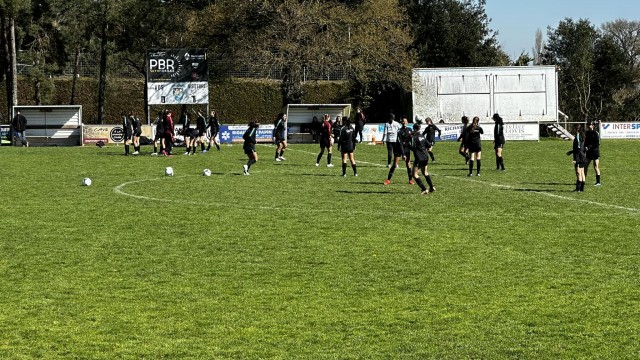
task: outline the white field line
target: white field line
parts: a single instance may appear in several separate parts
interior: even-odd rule
[[[532,193],[563,200],[581,202],[597,206],[627,211],[636,213],[640,212],[640,209],[597,202],[595,201],[564,196],[551,193],[540,190],[541,191],[530,191],[527,193]],[[467,181],[499,188],[504,188],[512,190],[517,190],[517,187],[501,184],[492,183],[473,179],[466,177],[459,177],[446,175],[442,175],[442,177],[462,181]],[[357,163],[363,163],[386,168],[386,165],[356,160]],[[289,151],[293,151],[316,155],[318,154],[307,151],[303,150],[287,149]],[[437,174],[431,172],[431,175],[438,176]],[[264,145],[269,146],[273,147],[273,145]]]

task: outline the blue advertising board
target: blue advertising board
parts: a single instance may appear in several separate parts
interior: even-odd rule
[[[11,129],[10,125],[0,125],[0,144],[3,145],[11,145],[11,132],[10,134]]]
[[[219,136],[221,143],[240,143],[244,141],[243,136],[249,125],[220,125]],[[256,136],[256,141],[260,143],[271,142],[273,141],[272,138],[274,127],[274,125],[261,125],[258,129]]]

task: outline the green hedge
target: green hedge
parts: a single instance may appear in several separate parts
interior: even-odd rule
[[[222,123],[245,123],[249,120],[256,119],[262,122],[271,122],[279,112],[283,111],[283,101],[278,80],[227,79],[222,81],[210,82],[210,107],[218,110]],[[144,113],[144,79],[108,79],[107,86],[105,108],[106,118],[105,122],[111,124],[120,122],[119,114],[123,111],[133,112],[142,117]],[[303,85],[304,103],[348,103],[348,82],[311,81]],[[76,100],[74,104],[83,106],[83,121],[87,124],[97,123],[98,113],[97,108],[98,80],[89,78],[80,78],[77,82]],[[52,101],[46,105],[66,105],[70,103],[71,95],[72,79],[67,77],[51,79],[53,86]],[[18,104],[23,105],[35,105],[33,84],[21,78],[18,83]],[[0,89],[0,110],[7,120],[6,84],[2,81]],[[152,107],[152,119],[159,107]],[[173,106],[172,111],[179,112],[180,106]]]

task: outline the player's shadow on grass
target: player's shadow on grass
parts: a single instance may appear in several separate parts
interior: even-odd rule
[[[336,190],[337,193],[350,194],[389,194],[389,195],[393,194],[392,192],[388,191],[384,191],[364,190]]]
[[[565,190],[547,189],[543,189],[523,188],[516,188],[514,189],[502,189],[505,191],[529,192],[540,193],[544,193],[563,192],[572,192],[569,190]]]
[[[306,176],[324,177],[338,177],[338,175],[334,174],[328,174],[324,173],[318,174],[307,173],[303,173],[299,175]]]
[[[575,185],[575,182],[571,183],[567,182],[532,182],[528,183],[521,183],[524,185],[539,185],[558,186],[566,186]]]

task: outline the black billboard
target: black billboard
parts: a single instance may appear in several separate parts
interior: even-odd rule
[[[193,49],[153,49],[147,50],[146,62],[147,72],[147,80],[150,82],[189,82],[208,81],[207,49],[191,48]]]

